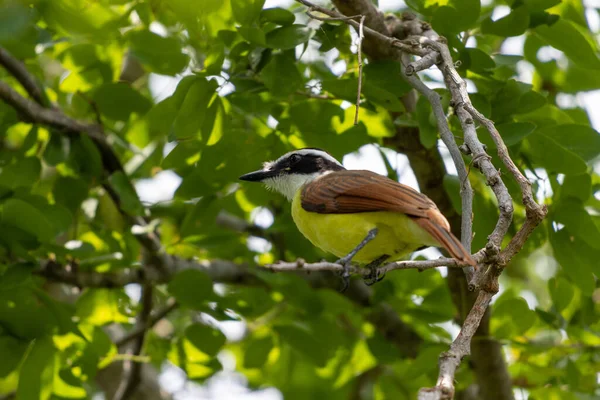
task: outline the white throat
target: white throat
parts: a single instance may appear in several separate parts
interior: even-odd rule
[[[294,174],[284,175],[264,180],[263,182],[268,188],[276,191],[284,195],[287,199],[291,201],[295,195],[297,191],[301,189],[306,184],[332,171],[327,171],[325,172],[317,172],[310,174]]]

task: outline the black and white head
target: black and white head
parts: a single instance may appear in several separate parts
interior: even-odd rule
[[[291,200],[299,189],[305,184],[325,174],[335,171],[344,170],[343,165],[328,153],[320,149],[314,148],[305,148],[287,153],[276,160],[264,163],[263,169],[243,175],[239,179],[247,181],[260,182],[264,183],[269,188],[278,191]]]

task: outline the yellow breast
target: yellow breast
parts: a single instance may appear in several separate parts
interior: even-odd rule
[[[390,260],[397,260],[423,246],[429,246],[438,245],[435,240],[405,214],[389,212],[372,212],[349,214],[322,214],[305,211],[301,205],[301,188],[296,194],[292,202],[292,216],[300,232],[317,247],[338,257],[343,257],[356,247],[366,236],[370,230],[377,228],[378,232],[376,237],[357,253],[353,260],[360,263],[368,263],[384,255],[390,255]]]

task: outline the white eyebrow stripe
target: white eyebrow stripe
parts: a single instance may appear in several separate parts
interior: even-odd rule
[[[301,149],[299,150],[292,151],[285,154],[276,160],[275,163],[277,163],[287,158],[292,154],[307,155],[311,155],[321,157],[325,159],[338,165],[342,166],[342,164],[337,160],[329,154],[323,151],[314,149]]]

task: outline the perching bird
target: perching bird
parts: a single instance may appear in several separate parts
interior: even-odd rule
[[[366,264],[373,272],[368,278],[370,284],[380,280],[375,271],[384,261],[395,261],[414,251],[424,247],[442,245],[456,260],[477,267],[476,263],[460,242],[450,231],[450,225],[432,200],[408,186],[367,170],[346,170],[338,161],[325,151],[315,148],[307,148],[287,153],[275,161],[265,163],[263,169],[243,175],[240,180],[260,182],[282,194],[292,201],[292,216],[300,232],[316,246],[341,258],[338,262],[344,267],[344,290],[348,285],[350,261]]]

